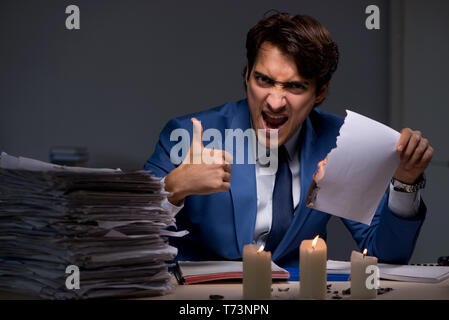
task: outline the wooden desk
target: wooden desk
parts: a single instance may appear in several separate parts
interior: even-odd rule
[[[449,279],[438,283],[418,283],[380,280],[380,284],[381,288],[392,288],[393,290],[377,296],[377,300],[449,300]],[[183,300],[210,300],[209,295],[219,295],[223,296],[225,300],[238,300],[242,299],[242,283],[210,283],[208,284],[201,284],[183,285],[177,286],[173,293],[163,296],[148,298],[143,299]],[[275,282],[272,286],[272,299],[277,300],[296,300],[299,293],[299,286],[298,282]],[[330,293],[326,293],[326,299],[333,300],[334,291],[338,291],[338,295],[344,300],[351,299],[349,295],[343,295],[341,291],[350,288],[350,282],[346,281],[340,281],[338,282],[328,282]]]
[[[392,288],[393,290],[377,296],[377,300],[449,300],[449,279],[438,283],[422,283],[391,281],[381,280],[380,283],[381,288]],[[173,293],[163,296],[151,297],[138,299],[165,300],[210,300],[210,295],[220,295],[224,297],[224,300],[242,300],[242,283],[228,282],[226,283],[215,283],[184,285],[177,285]],[[272,300],[296,300],[299,292],[299,286],[298,282],[274,282],[272,286]],[[330,293],[327,293],[326,298],[333,301],[334,291],[338,291],[338,295],[344,300],[350,300],[350,295],[343,295],[341,291],[350,287],[350,282],[344,281],[340,282],[328,282]],[[38,299],[35,297],[22,295],[0,291],[0,299]]]

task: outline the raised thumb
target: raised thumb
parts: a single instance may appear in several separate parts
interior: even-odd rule
[[[201,157],[202,149],[204,148],[202,139],[203,137],[203,129],[201,123],[198,119],[194,118],[191,118],[192,123],[193,127],[193,134],[192,141],[190,149],[190,154],[193,155],[193,164],[197,164],[201,163]]]

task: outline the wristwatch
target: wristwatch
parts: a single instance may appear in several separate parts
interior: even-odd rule
[[[395,191],[404,192],[409,193],[416,192],[419,190],[424,188],[426,183],[426,179],[424,174],[421,174],[421,175],[418,179],[414,184],[406,184],[399,181],[393,178],[392,178],[391,182]]]

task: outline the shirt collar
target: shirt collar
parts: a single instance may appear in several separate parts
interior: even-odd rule
[[[298,150],[299,146],[298,144],[299,140],[299,136],[302,125],[301,123],[299,127],[295,132],[290,139],[285,142],[284,145],[287,151],[289,161],[293,161],[291,160],[294,159],[295,155]],[[256,162],[258,162],[258,155],[256,155]],[[259,149],[260,147],[259,142],[257,142],[258,144]]]
[[[297,130],[293,135],[290,139],[285,142],[284,145],[287,151],[290,162],[294,157],[294,156],[298,150],[299,145],[298,144],[300,131],[302,126],[302,123]]]

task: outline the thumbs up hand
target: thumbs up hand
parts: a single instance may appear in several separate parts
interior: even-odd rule
[[[183,164],[187,164],[191,163],[196,164],[200,164],[202,161],[202,153],[204,149],[203,140],[202,142],[203,135],[203,131],[202,126],[200,121],[195,118],[191,118],[192,123],[193,127],[193,135],[191,145],[186,157],[184,159]]]
[[[205,148],[202,141],[203,130],[200,121],[192,117],[193,133],[192,142],[189,150],[183,162],[166,176],[165,181],[165,189],[173,195],[167,199],[174,205],[179,205],[186,196],[194,194],[209,194],[217,192],[224,192],[230,189],[231,174],[232,168],[230,164],[232,161],[232,155],[223,150]]]

